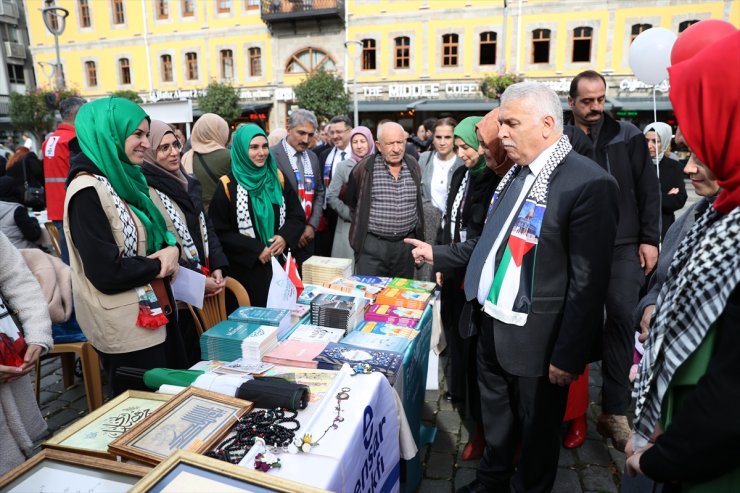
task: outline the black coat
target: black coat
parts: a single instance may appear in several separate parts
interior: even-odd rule
[[[687,200],[687,195],[684,179],[683,168],[679,162],[673,159],[664,156],[659,163],[659,177],[661,192],[661,239],[664,238],[668,228],[675,222],[675,212],[683,207]],[[673,188],[677,188],[679,193],[671,194],[667,193]]]
[[[221,183],[214,193],[209,212],[214,227],[230,265],[230,275],[240,282],[246,288],[253,306],[265,306],[272,277],[272,263],[262,264],[259,260],[259,256],[265,247],[266,239],[259,238],[259,233],[255,230],[255,239],[239,233],[236,211],[237,183],[232,173],[228,175],[230,181],[228,185],[229,195],[228,197]],[[275,234],[282,236],[292,250],[305,229],[305,214],[295,191],[286,179],[283,191],[286,216],[284,225],[279,227],[279,206],[273,206],[275,222]],[[250,196],[249,201],[250,216],[255,214]]]
[[[549,364],[573,374],[580,374],[597,346],[609,276],[612,254],[618,219],[618,187],[616,181],[592,161],[571,151],[551,175],[547,205],[539,238],[532,290],[531,309],[525,326],[516,326],[493,320],[496,354],[503,369],[513,375],[531,377],[547,376]],[[477,238],[461,243],[434,247],[435,271],[466,266],[477,244]],[[478,279],[467,279],[470,273],[466,273],[466,280],[477,285]],[[468,302],[478,304],[473,296]],[[502,253],[500,248],[497,255],[497,262]],[[481,313],[469,309],[468,313]]]

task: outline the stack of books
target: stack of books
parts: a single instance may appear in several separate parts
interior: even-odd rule
[[[403,362],[403,355],[397,352],[380,350],[366,349],[356,347],[342,343],[329,343],[314,359],[318,364],[319,369],[339,370],[345,362],[354,367],[360,364],[368,364],[373,371],[378,371],[384,374],[392,384]]]
[[[403,290],[421,292],[426,292],[431,293],[436,287],[436,283],[403,278],[393,278],[387,283],[386,287],[398,288]]]
[[[278,327],[277,337],[282,339],[292,327],[291,318],[291,311],[284,309],[280,309],[246,306],[248,307],[240,307],[229,315],[228,319],[233,321],[261,325],[268,325]]]
[[[339,277],[350,277],[353,273],[353,261],[350,259],[327,257],[313,256],[304,262],[302,268],[303,282],[311,284],[321,285]]]
[[[348,295],[326,294],[320,294],[311,301],[311,320],[312,324],[326,327],[338,328],[346,331],[352,331],[363,319],[364,311],[368,301],[364,298],[356,298]]]
[[[306,342],[322,342],[326,343],[331,342],[338,342],[345,336],[346,331],[343,329],[306,324],[299,324],[287,339]]]
[[[424,292],[405,290],[393,287],[386,287],[378,294],[375,300],[377,304],[423,310],[431,297],[431,292]]]
[[[423,312],[422,310],[386,305],[375,304],[370,306],[365,314],[365,320],[370,321],[374,321],[409,327],[416,327]]]
[[[360,275],[356,274],[351,276],[351,279],[360,282],[383,288],[387,286],[388,284],[393,278],[388,277],[376,276],[372,276]]]
[[[358,331],[354,330],[342,339],[341,343],[354,346],[365,349],[371,349],[397,352],[403,354],[406,350],[411,342],[411,340],[407,338]]]
[[[248,338],[251,333],[259,329],[260,325],[227,320],[219,323],[201,335],[200,340],[201,356],[203,360],[214,360],[230,362],[242,357],[242,344],[244,340]]]
[[[313,359],[323,351],[328,342],[309,342],[289,339],[282,342],[274,349],[263,357],[263,362],[284,366],[304,368],[317,368],[318,363]]]
[[[418,336],[419,332],[417,329],[409,327],[374,321],[362,321],[354,331],[398,337],[403,337],[407,339],[412,340]]]
[[[367,298],[373,302],[378,294],[382,291],[382,287],[364,283],[355,280],[351,278],[337,278],[323,284],[324,287],[357,296],[362,296]]]
[[[278,327],[267,325],[262,325],[252,332],[242,341],[241,348],[242,358],[247,361],[260,361],[264,355],[273,350],[278,345]]]

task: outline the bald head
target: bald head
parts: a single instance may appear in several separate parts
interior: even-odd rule
[[[377,135],[378,139],[378,148],[386,162],[390,165],[400,165],[405,152],[406,133],[402,126],[394,122],[386,122],[379,127]]]

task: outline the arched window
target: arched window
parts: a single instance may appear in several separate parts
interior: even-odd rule
[[[362,70],[376,70],[376,43],[375,39],[362,39]]]
[[[394,68],[399,69],[405,69],[410,67],[410,38],[405,36],[404,36],[394,38]]]
[[[497,33],[490,31],[480,33],[480,42],[479,65],[496,65],[496,53]]]
[[[681,33],[685,30],[692,25],[700,21],[693,19],[695,20],[688,20],[684,21],[679,24],[678,32]]]
[[[537,29],[532,32],[532,64],[543,63],[549,63],[550,39],[551,30],[547,29]]]
[[[261,48],[257,47],[251,47],[248,49],[249,65],[249,77],[258,77],[262,75],[261,58]]]
[[[631,26],[631,42],[641,33],[653,27],[652,26],[651,24],[643,23],[645,24],[635,24]]]
[[[127,58],[119,58],[119,70],[120,84],[125,85],[131,84],[131,75],[129,59]]]
[[[325,52],[316,48],[310,47],[299,51],[292,55],[286,67],[285,72],[291,74],[310,73],[320,68],[328,72],[336,71],[336,66],[334,60]]]
[[[220,50],[220,70],[222,79],[234,79],[234,74],[233,51],[229,49]]]
[[[459,38],[458,34],[452,33],[442,35],[442,67],[456,67],[458,64],[458,58]]]
[[[573,31],[573,39],[572,62],[590,62],[593,31],[591,27],[576,27]]]
[[[187,52],[186,55],[186,80],[198,80],[198,58],[196,52]]]
[[[172,59],[171,55],[166,54],[160,57],[161,63],[162,82],[173,82],[173,74]]]
[[[85,61],[85,67],[87,84],[89,87],[93,87],[97,86],[97,76],[96,65],[94,61]]]

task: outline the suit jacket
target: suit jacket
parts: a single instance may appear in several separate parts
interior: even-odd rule
[[[493,326],[497,355],[502,368],[509,373],[517,376],[536,377],[547,375],[549,364],[573,374],[580,374],[588,361],[600,329],[618,220],[618,187],[615,179],[589,159],[571,151],[551,175],[547,206],[538,243],[533,285],[531,310],[524,326],[509,325],[494,319]],[[470,258],[478,240],[474,238],[463,243],[434,247],[435,271],[465,266]],[[472,295],[467,301],[481,307]],[[496,256],[497,266],[502,253],[501,248]]]
[[[317,231],[323,210],[325,190],[323,179],[323,168],[320,164],[317,155],[308,149],[307,153],[312,167],[314,178],[314,189],[313,204],[311,216],[307,219],[307,224],[312,226]],[[277,162],[278,167],[281,171],[294,190],[298,190],[296,179],[288,156],[281,141],[269,149]],[[299,164],[298,168],[301,179],[303,179],[303,169]]]

